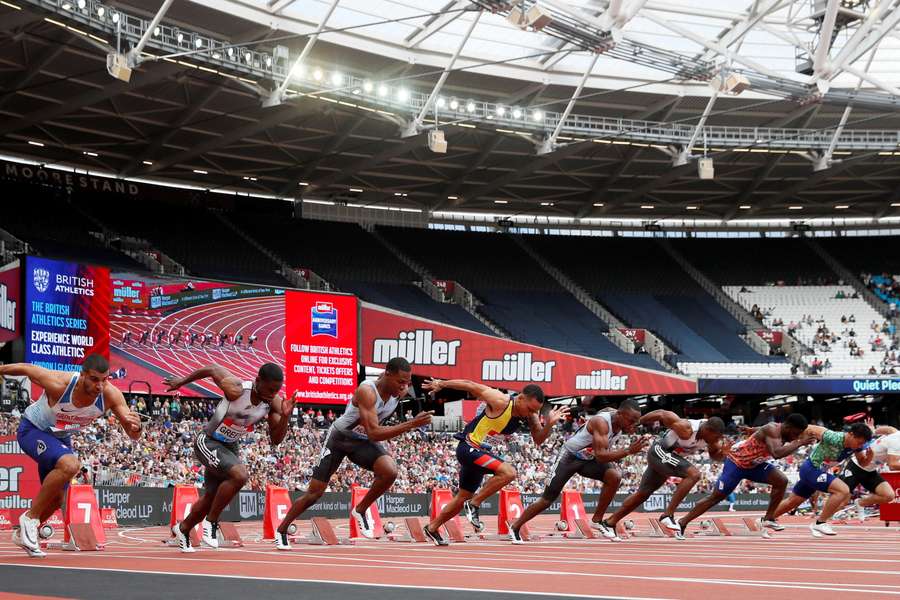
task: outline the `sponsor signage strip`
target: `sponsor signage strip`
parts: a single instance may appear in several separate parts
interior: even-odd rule
[[[29,509],[40,488],[37,464],[22,451],[14,435],[0,436],[0,509],[11,509],[14,524],[21,514]]]
[[[172,488],[112,487],[100,486],[96,490],[100,508],[115,508],[119,525],[167,525],[170,519],[172,496]],[[389,519],[400,519],[407,516],[423,517],[429,515],[430,493],[408,494],[387,493],[375,502],[381,517]],[[223,521],[263,520],[266,495],[262,492],[242,490],[223,511],[221,517]],[[318,516],[337,519],[348,518],[350,507],[350,494],[346,492],[328,492],[314,505],[307,510],[301,518],[305,520]],[[768,505],[768,494],[737,494],[736,510],[762,510]],[[636,512],[658,512],[664,509],[671,498],[671,494],[653,494],[639,507]],[[483,515],[498,515],[498,497],[494,495],[483,502],[481,509]],[[591,511],[596,508],[600,494],[584,493],[583,497],[585,510]],[[681,507],[685,511],[690,510],[705,495],[693,493],[686,497]],[[617,494],[610,505],[611,510],[618,508],[627,496],[623,494]],[[538,499],[538,494],[523,493],[522,502],[527,505]],[[558,499],[545,513],[558,515],[560,503]],[[303,493],[298,491],[290,494],[292,501],[298,499]],[[711,510],[727,510],[727,503],[723,503]]]
[[[21,307],[19,293],[20,269],[16,266],[0,271],[0,343],[15,340],[20,336],[19,327],[19,318]]]
[[[859,377],[861,378],[831,379],[797,378],[785,379],[699,379],[699,393],[704,394],[831,394],[837,395],[850,394],[900,394],[900,378]]]
[[[553,396],[584,394],[624,395],[641,394],[688,394],[698,392],[695,379],[562,352],[465,330],[363,303],[362,314],[362,362],[368,366],[382,366],[395,356],[402,356],[412,363],[414,373],[436,377],[468,379],[492,386],[516,390],[532,383],[540,384],[546,393]]]

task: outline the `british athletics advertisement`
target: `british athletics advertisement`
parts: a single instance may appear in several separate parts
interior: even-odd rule
[[[28,256],[25,262],[24,284],[25,346],[25,361],[51,370],[77,371],[87,354],[99,354],[109,358],[109,317],[111,294],[109,270],[105,268]]]

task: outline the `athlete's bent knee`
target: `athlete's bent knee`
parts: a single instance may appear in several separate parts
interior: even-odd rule
[[[398,471],[395,465],[391,464],[390,466],[380,469],[375,473],[376,478],[385,481],[392,482],[396,479],[398,475]]]
[[[507,481],[512,481],[517,477],[517,473],[516,469],[508,464],[505,464],[496,471],[496,476],[504,479]]]
[[[603,482],[605,485],[618,487],[620,485],[622,477],[620,472],[616,469],[610,469],[605,472],[603,479]]]
[[[81,462],[77,457],[71,454],[67,454],[59,459],[55,465],[55,469],[60,471],[65,476],[69,479],[76,477],[79,473],[81,469]]]
[[[687,480],[695,482],[699,481],[701,476],[699,470],[692,466],[687,472],[683,480]]]
[[[239,487],[243,487],[249,481],[249,473],[246,467],[242,465],[233,467],[229,473],[232,483]]]
[[[305,493],[306,496],[313,500],[316,500],[322,496],[326,490],[327,484],[316,480],[312,480],[309,485]]]

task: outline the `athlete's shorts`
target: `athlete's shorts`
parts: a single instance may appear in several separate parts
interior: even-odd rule
[[[381,456],[389,454],[381,444],[367,439],[360,439],[332,427],[328,434],[320,456],[319,462],[313,471],[312,478],[322,482],[328,482],[340,466],[346,456],[354,464],[373,472],[375,463]]]
[[[716,492],[726,496],[730,495],[741,481],[746,479],[758,483],[767,483],[769,475],[776,467],[767,461],[751,468],[741,468],[729,458],[726,458],[720,476],[717,481],[716,486]]]
[[[23,452],[37,462],[40,481],[43,483],[44,479],[55,467],[60,458],[68,454],[74,455],[71,445],[71,436],[57,437],[50,432],[44,431],[38,428],[26,418],[22,416],[17,432],[17,441]]]
[[[566,484],[576,473],[584,477],[602,481],[607,470],[615,468],[612,463],[600,463],[592,459],[581,459],[566,451],[562,450],[554,468],[554,475],[540,497],[552,503],[558,498]]]
[[[876,471],[871,471],[864,469],[851,460],[849,460],[841,473],[840,479],[847,484],[851,492],[860,484],[868,491],[874,493],[876,489],[880,484],[885,482],[882,476]]]
[[[836,477],[828,471],[817,468],[807,459],[801,465],[799,471],[799,479],[792,489],[793,494],[807,499],[817,491],[822,492],[827,492],[831,483]]]
[[[204,432],[198,435],[193,446],[195,457],[205,468],[205,489],[211,493],[221,482],[230,478],[229,472],[232,467],[242,464],[239,457],[239,447],[237,443],[225,443],[211,437]]]
[[[457,446],[456,453],[460,465],[459,474],[459,488],[474,494],[480,486],[485,475],[496,472],[504,463],[503,459],[491,453],[486,448],[477,448],[462,440]]]
[[[658,489],[671,477],[685,478],[693,464],[679,454],[664,450],[658,442],[654,442],[648,451],[647,456],[648,465],[639,484],[639,491],[652,493]]]

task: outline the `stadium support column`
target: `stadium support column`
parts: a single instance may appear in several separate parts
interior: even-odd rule
[[[312,48],[315,44],[337,6],[340,0],[333,0],[326,14],[319,24],[316,30],[309,37],[300,55],[294,62],[291,68],[286,74],[283,82],[269,95],[263,99],[263,106],[268,107],[277,106],[281,104],[292,76],[295,71],[307,57]]]
[[[454,54],[448,63],[426,101],[423,105],[421,110],[414,120],[403,132],[402,137],[411,137],[418,134],[426,116],[428,111],[433,105],[449,74],[453,69],[457,60],[470,37],[481,16],[482,12],[478,11],[475,15],[466,32],[462,38]]]
[[[111,76],[126,82],[130,81],[131,71],[141,64],[142,60],[141,53],[153,34],[154,31],[167,12],[174,0],[164,0],[153,19],[147,27],[137,44],[123,56],[120,49],[116,52],[110,52],[107,56],[107,69]],[[121,23],[117,23],[117,27],[121,27]]]
[[[554,151],[556,147],[556,140],[560,133],[563,127],[565,122],[578,99],[585,84],[588,78],[592,73],[600,55],[599,53],[595,53],[589,67],[585,71],[581,79],[551,135],[547,138],[538,146],[537,155],[545,155]]]

